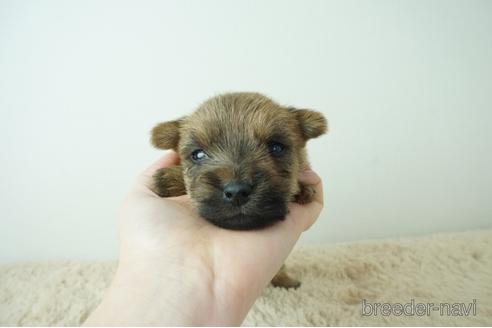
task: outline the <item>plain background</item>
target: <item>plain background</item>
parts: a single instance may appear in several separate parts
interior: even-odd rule
[[[135,175],[162,154],[148,143],[150,129],[158,122],[173,119],[190,112],[207,97],[226,91],[260,91],[283,104],[317,109],[330,120],[331,133],[309,143],[312,164],[325,181],[326,207],[316,225],[302,237],[301,243],[328,243],[377,238],[412,236],[440,232],[492,228],[492,1],[257,1],[0,1],[0,221],[0,261],[63,259],[104,259],[117,257],[116,212]]]

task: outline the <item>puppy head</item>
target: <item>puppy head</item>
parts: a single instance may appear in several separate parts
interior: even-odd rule
[[[186,189],[201,216],[218,226],[230,229],[253,229],[266,226],[284,218],[287,213],[287,204],[298,191],[297,176],[306,164],[304,147],[308,139],[318,137],[327,131],[326,119],[318,112],[281,106],[264,96],[256,93],[230,93],[211,98],[203,103],[194,113],[178,120],[159,124],[152,130],[152,143],[158,148],[176,150],[180,155]]]

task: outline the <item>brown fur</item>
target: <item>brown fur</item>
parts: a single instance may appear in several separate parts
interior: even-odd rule
[[[305,147],[307,140],[325,134],[328,125],[322,114],[314,111],[281,106],[270,99],[258,93],[228,93],[207,99],[194,113],[177,120],[158,124],[152,131],[152,142],[155,147],[162,149],[176,149],[181,159],[181,165],[156,171],[153,189],[162,197],[176,196],[188,193],[200,215],[217,226],[229,229],[258,229],[284,219],[288,202],[309,203],[312,199],[315,189],[298,183],[298,174],[308,166]],[[245,203],[240,205],[227,201],[225,188],[232,182],[239,182],[252,188]],[[281,270],[272,283],[292,287],[296,284]],[[206,157],[201,160],[193,159],[192,154],[199,149],[205,151]],[[278,149],[279,143],[284,149],[278,153],[271,150]]]

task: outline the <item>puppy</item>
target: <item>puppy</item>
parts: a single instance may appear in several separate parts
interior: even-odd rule
[[[180,155],[181,165],[158,170],[154,176],[153,190],[161,197],[169,197],[188,194],[200,216],[217,226],[227,229],[243,230],[264,228],[286,218],[288,202],[308,203],[313,199],[314,189],[298,182],[299,173],[308,166],[305,147],[308,140],[324,134],[327,130],[327,122],[323,115],[315,111],[282,106],[263,95],[256,93],[228,93],[207,99],[195,112],[179,119],[159,124],[152,129],[151,143],[159,149],[173,149]],[[283,268],[272,281],[275,286],[288,287],[297,287],[300,283],[289,277]]]

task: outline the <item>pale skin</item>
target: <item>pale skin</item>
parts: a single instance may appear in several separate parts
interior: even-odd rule
[[[289,206],[289,213],[285,219],[265,229],[250,231],[231,231],[216,227],[198,216],[192,207],[188,196],[160,198],[149,189],[153,174],[157,169],[178,164],[179,160],[175,152],[169,151],[139,176],[135,185],[126,198],[119,213],[120,258],[117,271],[109,289],[101,303],[85,322],[85,326],[105,326],[109,325],[128,326],[165,326],[240,325],[255,301],[282,265],[303,231],[307,230],[316,220],[323,206],[323,192],[321,179],[311,170],[304,171],[298,180],[312,186],[317,191],[312,203],[301,205],[292,202]]]

